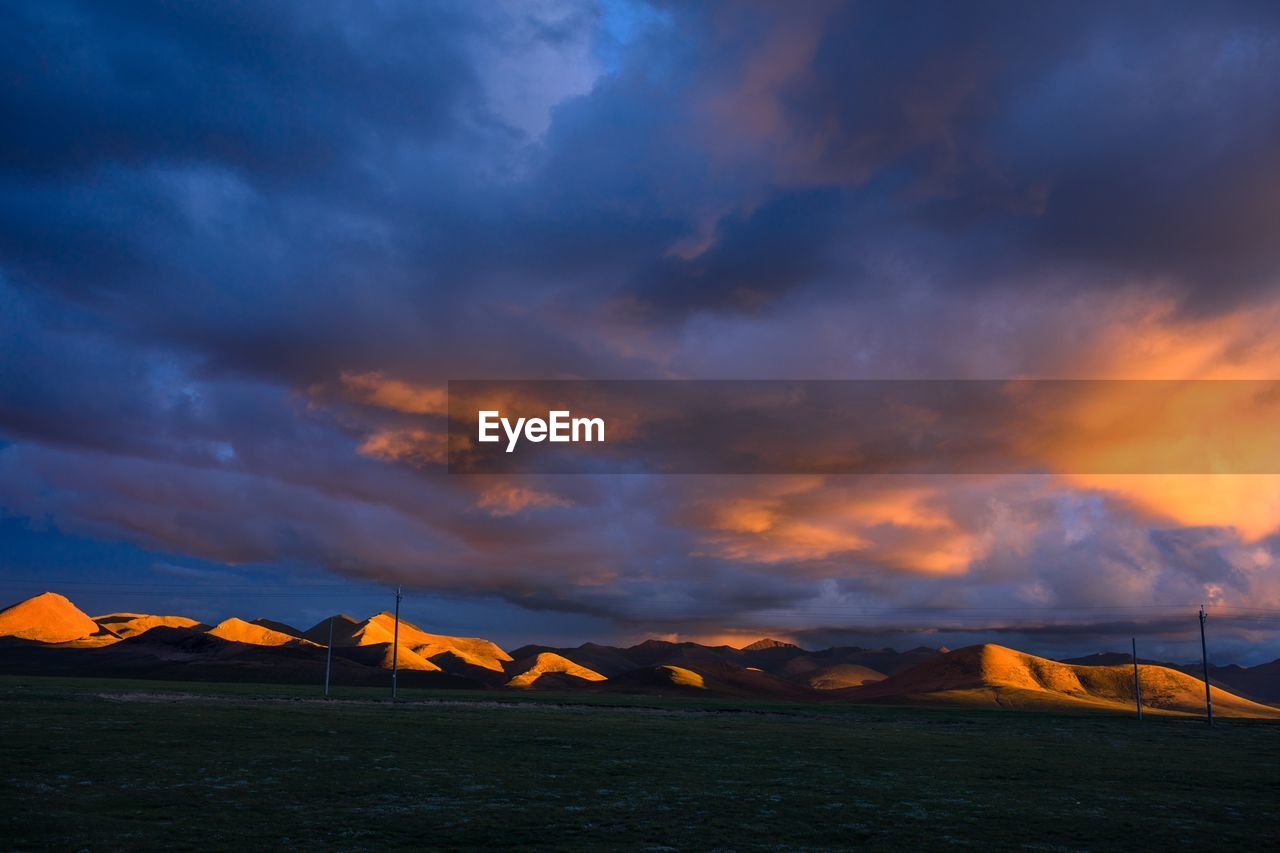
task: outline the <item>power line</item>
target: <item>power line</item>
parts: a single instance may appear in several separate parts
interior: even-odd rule
[[[65,581],[46,577],[42,578],[0,578],[0,587],[39,586],[68,589],[83,588],[124,589],[130,594],[175,594],[187,596],[215,596],[246,591],[262,597],[328,597],[332,595],[379,597],[385,595],[386,584],[370,583],[381,588],[322,583],[300,583],[268,587],[255,584],[206,584],[195,586],[141,582],[90,581],[86,580]],[[1152,610],[1180,611],[1197,607],[1191,603],[1163,604],[1097,605],[1088,604],[1028,606],[903,605],[887,608],[875,605],[809,604],[800,602],[789,608],[770,608],[741,611],[759,614],[792,612],[870,615],[888,615],[931,612],[953,614],[1110,612],[1123,613]],[[1280,610],[1232,605],[1208,605],[1207,610],[1220,614],[1233,611],[1280,616]],[[678,615],[695,611],[679,605],[644,608],[641,612]]]

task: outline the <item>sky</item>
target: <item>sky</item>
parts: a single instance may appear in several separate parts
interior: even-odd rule
[[[4,602],[54,588],[91,611],[164,610],[205,618],[268,616],[307,625],[338,609],[362,616],[391,606],[391,588],[405,586],[405,614],[429,630],[487,636],[503,644],[637,641],[649,636],[739,643],[770,633],[808,645],[960,645],[985,639],[1056,656],[1139,645],[1179,660],[1198,652],[1197,607],[1209,605],[1215,658],[1254,662],[1280,657],[1280,477],[1264,474],[944,476],[703,475],[449,476],[443,463],[440,422],[450,379],[1280,379],[1280,9],[1274,3],[865,3],[425,2],[98,3],[50,0],[3,7],[0,17],[0,579]]]

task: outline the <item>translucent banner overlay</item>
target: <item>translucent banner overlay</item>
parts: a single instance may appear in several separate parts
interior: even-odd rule
[[[1280,380],[1018,380],[1006,381],[625,380],[463,381],[448,384],[448,464],[452,474],[554,473],[755,474],[1280,474]]]

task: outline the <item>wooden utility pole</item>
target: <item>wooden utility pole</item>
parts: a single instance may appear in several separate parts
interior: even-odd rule
[[[326,699],[330,697],[330,677],[332,656],[333,634],[333,616],[329,616],[329,625],[324,684],[324,695]]]
[[[394,702],[397,697],[398,657],[398,643],[399,615],[400,603],[402,595],[402,587],[398,585],[395,597],[395,609],[393,639],[393,662],[392,685],[392,698]]]
[[[1136,653],[1136,638],[1131,638],[1132,648],[1132,655],[1134,671],[1134,682],[1136,707],[1138,720],[1142,720],[1143,714],[1138,659]]]
[[[1199,613],[1200,628],[1202,647],[1202,658],[1205,689],[1207,721],[1211,727],[1213,724],[1213,718],[1210,685],[1210,679],[1207,658],[1207,649],[1205,637],[1205,627],[1206,615],[1203,603]]]

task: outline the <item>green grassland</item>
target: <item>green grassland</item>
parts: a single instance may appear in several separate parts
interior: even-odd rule
[[[325,703],[309,688],[0,677],[0,849],[78,849],[382,848],[763,849],[899,848],[1192,849],[1232,846],[1258,850],[1280,839],[1280,723],[1226,720],[1211,730],[1198,721],[934,709],[734,702],[645,697],[403,691],[400,704],[386,703],[383,691],[347,690]]]

